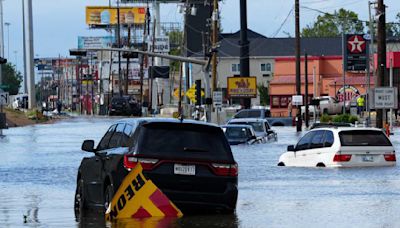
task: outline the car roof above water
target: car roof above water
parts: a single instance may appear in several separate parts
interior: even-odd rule
[[[148,117],[144,117],[142,118],[127,118],[121,119],[115,122],[116,123],[133,123],[131,124],[138,123],[177,123],[192,124],[208,126],[213,127],[219,127],[218,125],[211,123],[204,122],[187,119],[183,119],[182,122],[180,119],[170,118],[166,118]]]
[[[310,131],[325,130],[327,130],[339,133],[339,132],[346,131],[378,131],[382,132],[382,130],[378,128],[368,127],[323,127],[319,128],[315,128]]]

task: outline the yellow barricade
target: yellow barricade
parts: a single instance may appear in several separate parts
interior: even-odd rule
[[[133,218],[162,217],[182,217],[183,215],[181,211],[163,194],[151,180],[147,180],[142,173],[142,167],[139,163],[125,178],[114,196],[105,216],[106,220],[110,221],[118,219]]]

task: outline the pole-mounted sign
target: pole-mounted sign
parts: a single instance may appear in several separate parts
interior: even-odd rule
[[[368,45],[367,40],[365,35],[361,34],[346,34],[344,37],[344,54],[343,58],[344,62],[344,69],[347,71],[365,71],[367,68]]]

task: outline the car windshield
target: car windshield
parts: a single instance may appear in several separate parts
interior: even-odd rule
[[[170,159],[183,159],[187,158],[230,162],[233,161],[229,145],[223,131],[219,128],[205,125],[182,123],[149,123],[142,126],[144,127],[140,130],[137,149],[137,153],[153,157],[160,157]]]
[[[243,127],[227,127],[225,131],[225,135],[226,135],[228,139],[245,139],[249,138],[250,134],[250,133],[247,128]]]
[[[261,122],[236,122],[234,124],[242,125],[240,124],[247,125],[251,125],[253,128],[255,132],[264,132],[263,123]]]
[[[379,131],[365,130],[354,130],[350,131],[343,131],[339,133],[340,140],[342,146],[392,146],[392,145],[389,139],[385,136],[383,132]]]

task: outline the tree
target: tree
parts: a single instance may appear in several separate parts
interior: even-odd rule
[[[400,36],[400,13],[398,13],[396,17],[396,19],[395,23],[387,23],[386,26],[387,37]]]
[[[6,89],[4,89],[7,93],[8,91],[10,95],[14,95],[18,94],[19,88],[21,87],[22,77],[21,73],[16,70],[15,66],[9,63],[2,65],[2,76],[3,76],[2,80],[2,84],[4,85],[8,85],[10,87]]]
[[[302,37],[336,37],[341,36],[342,33],[363,33],[364,27],[362,21],[358,20],[358,15],[352,11],[348,11],[342,8],[332,14],[326,14],[317,16],[317,20],[313,25],[308,25],[304,28],[301,33]]]
[[[260,101],[260,105],[261,105],[265,106],[270,104],[269,92],[269,88],[263,85],[264,84],[259,84],[258,86],[257,84],[258,93],[259,91]]]

